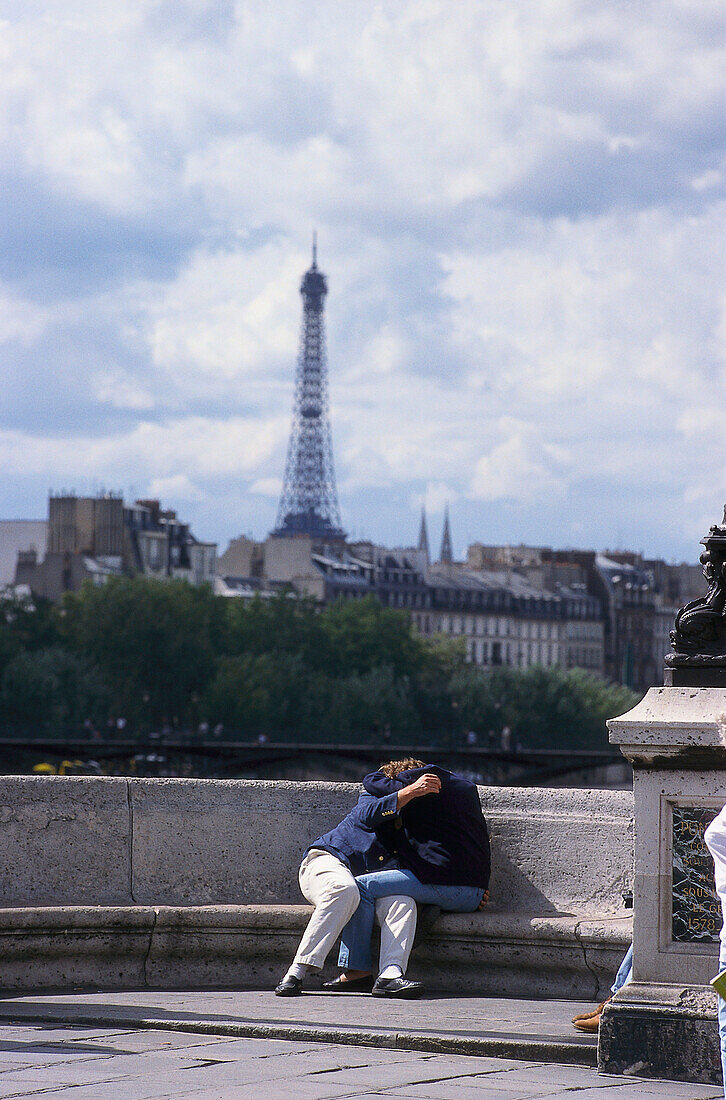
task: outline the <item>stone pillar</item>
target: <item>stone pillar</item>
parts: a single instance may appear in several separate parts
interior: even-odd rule
[[[704,830],[726,801],[726,755],[719,736],[719,727],[726,718],[726,687],[668,686],[651,690],[632,711],[609,722],[610,736],[633,766],[635,824],[634,947],[633,981],[617,994],[604,1011],[600,1029],[599,1066],[602,1071],[719,1084],[721,1079],[715,997],[707,983],[717,973],[721,909],[715,890],[712,861],[703,841]]]

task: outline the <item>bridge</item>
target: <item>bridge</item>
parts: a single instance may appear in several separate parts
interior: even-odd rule
[[[306,741],[302,742],[245,740],[226,735],[201,737],[193,732],[153,733],[135,736],[119,732],[92,738],[87,734],[56,736],[0,736],[0,750],[15,750],[38,757],[45,755],[118,764],[125,760],[152,763],[162,757],[171,765],[185,761],[198,763],[198,775],[230,774],[237,770],[261,770],[271,774],[276,767],[314,759],[322,764],[339,761],[375,767],[384,759],[399,759],[414,755],[454,770],[489,778],[494,782],[515,782],[525,785],[623,763],[622,754],[612,750],[537,749],[517,747],[505,750],[484,745],[430,744],[395,744],[383,741],[360,743]]]

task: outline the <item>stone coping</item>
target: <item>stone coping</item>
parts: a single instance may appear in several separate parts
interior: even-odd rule
[[[242,986],[272,989],[284,962],[291,957],[311,912],[310,906],[70,906],[0,909],[0,989],[63,988],[89,984],[104,987],[178,988],[191,981],[201,990],[234,982]],[[451,989],[493,996],[504,988],[513,995],[558,996],[603,999],[631,937],[630,919],[493,913],[475,914],[443,914],[426,928],[415,948],[409,974],[424,974],[432,989]],[[317,985],[337,972],[333,952],[322,976],[310,980]]]
[[[300,898],[296,872],[305,846],[343,817],[356,800],[361,787],[349,784],[180,779],[127,779],[108,777],[0,776],[0,905],[7,907],[70,905],[153,905],[297,904]],[[492,835],[493,874],[490,889],[493,910],[542,914],[576,913],[615,917],[623,915],[621,893],[632,885],[632,797],[630,793],[577,789],[479,787],[479,793]]]

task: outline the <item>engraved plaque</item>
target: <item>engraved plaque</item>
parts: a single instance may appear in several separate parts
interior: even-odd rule
[[[717,814],[717,810],[692,807],[673,806],[673,824],[672,847],[673,856],[672,939],[679,942],[718,942],[722,922],[720,902],[715,889],[713,862],[704,841],[705,830]]]

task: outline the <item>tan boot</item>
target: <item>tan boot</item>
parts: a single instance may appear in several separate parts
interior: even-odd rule
[[[575,1017],[573,1021],[574,1028],[587,1033],[597,1033],[604,1008],[611,998],[609,998],[601,1004],[593,1014],[580,1018]]]
[[[611,997],[609,997],[596,1007],[588,1012],[579,1014],[572,1018],[572,1022],[577,1028],[582,1022],[591,1020],[597,1016],[597,1023],[593,1029],[588,1028],[583,1030],[596,1030],[599,1023],[599,1018],[606,1004],[610,1001]]]

